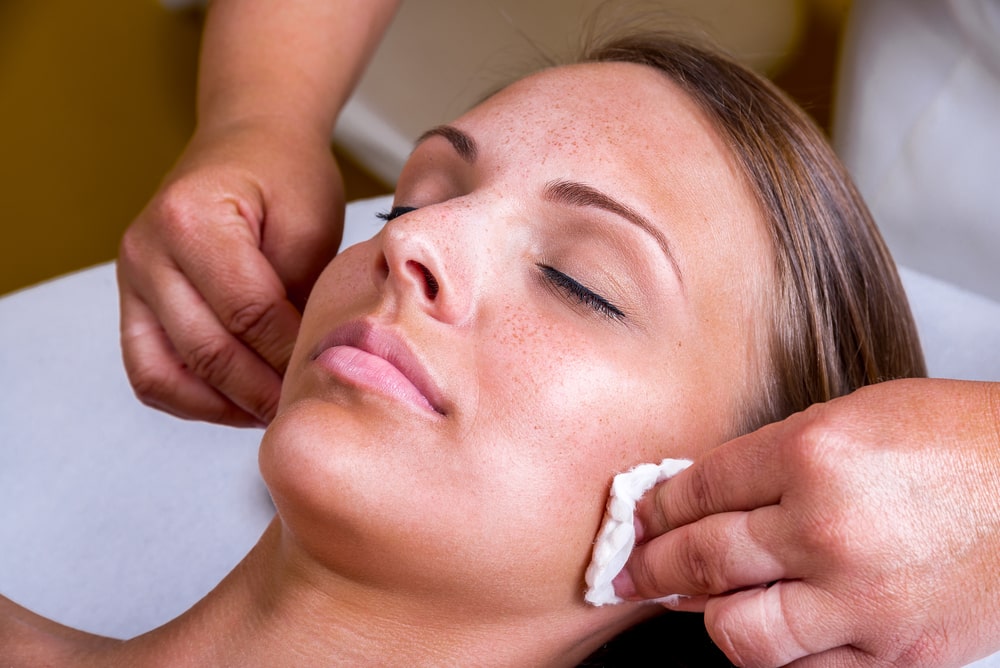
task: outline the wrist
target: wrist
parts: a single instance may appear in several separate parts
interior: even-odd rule
[[[330,106],[315,101],[311,102],[299,101],[275,91],[271,99],[262,100],[250,95],[228,95],[223,92],[207,95],[200,94],[196,114],[196,132],[213,134],[239,128],[257,128],[277,130],[303,135],[310,135],[326,143],[330,143],[337,112]]]
[[[329,149],[332,134],[319,124],[307,122],[298,114],[258,110],[253,112],[238,114],[216,115],[198,120],[192,140],[192,144],[210,144],[248,139],[263,140],[278,150],[283,146],[287,148],[293,145],[311,144]]]
[[[206,21],[199,66],[197,114],[199,125],[231,124],[234,120],[264,116],[285,117],[301,127],[307,127],[329,139],[338,114],[354,88],[395,10],[399,0],[329,0],[325,2],[294,0],[278,3],[261,0],[216,0],[210,7]]]

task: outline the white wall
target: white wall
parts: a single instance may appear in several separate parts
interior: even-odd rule
[[[429,127],[452,120],[485,94],[540,65],[535,45],[546,53],[565,58],[576,52],[583,26],[599,5],[615,15],[673,17],[681,27],[705,32],[727,50],[762,72],[770,71],[794,49],[802,28],[803,0],[671,0],[608,3],[602,0],[404,0],[403,5],[336,130],[336,140],[371,170],[390,183],[394,183],[416,137]]]

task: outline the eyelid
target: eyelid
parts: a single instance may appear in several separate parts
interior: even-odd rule
[[[626,321],[626,314],[609,300],[567,274],[549,265],[537,264],[539,268],[549,283],[561,289],[565,295],[571,297],[581,304],[587,307],[595,312],[612,320],[622,322]]]

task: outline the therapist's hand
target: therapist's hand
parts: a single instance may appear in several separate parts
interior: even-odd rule
[[[300,310],[318,274],[335,253],[342,231],[344,202],[342,179],[329,149],[329,136],[306,131],[272,118],[235,124],[196,134],[159,191],[125,233],[117,262],[121,307],[121,338],[126,371],[137,396],[144,402],[180,417],[240,426],[264,425],[274,417],[283,373],[300,323]]]
[[[699,596],[680,604],[680,609],[703,609],[708,632],[732,661],[743,666],[780,666],[799,660],[796,666],[955,666],[1000,649],[1000,384],[931,380],[900,380],[869,387],[723,445],[643,499],[636,510],[642,543],[616,583],[619,593],[648,598],[676,592]]]

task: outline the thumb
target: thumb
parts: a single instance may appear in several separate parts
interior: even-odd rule
[[[288,299],[301,311],[317,278],[336,253],[342,237],[345,212],[343,182],[335,163],[328,158],[327,168],[289,190],[276,191],[265,197],[265,208],[260,242],[261,252],[267,257],[287,291]]]

